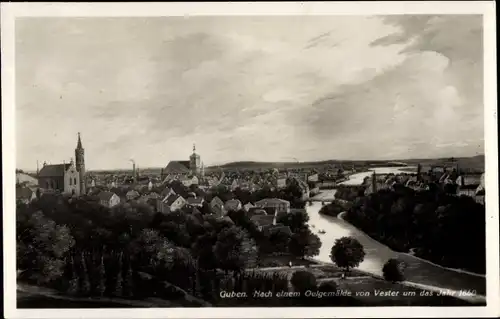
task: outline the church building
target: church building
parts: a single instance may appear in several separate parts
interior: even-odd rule
[[[193,144],[193,152],[190,157],[188,161],[170,161],[166,167],[161,170],[161,180],[163,180],[168,176],[188,177],[189,176],[203,177],[204,173],[204,168],[199,154],[196,153],[196,148]]]
[[[49,165],[45,163],[42,168],[38,173],[38,186],[43,189],[51,191],[58,191],[62,193],[77,195],[85,194],[86,191],[85,178],[84,150],[81,142],[80,133],[78,133],[77,147],[75,150],[76,164],[72,158],[69,164],[65,163],[61,164]]]

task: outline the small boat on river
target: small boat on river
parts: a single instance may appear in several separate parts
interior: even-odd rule
[[[323,230],[319,230],[318,234],[319,233],[320,234],[324,234],[327,233]]]

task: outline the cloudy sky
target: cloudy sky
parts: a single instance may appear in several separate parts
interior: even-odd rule
[[[99,18],[23,18],[16,21],[16,127],[17,167],[33,170],[37,160],[58,163],[73,158],[77,132],[81,132],[86,154],[86,165],[89,169],[128,168],[130,158],[134,158],[140,167],[160,167],[172,160],[188,159],[194,142],[206,165],[242,160],[269,161],[344,159],[393,159],[462,156],[483,154],[484,140],[483,122],[482,21],[480,16],[417,16],[239,17]]]

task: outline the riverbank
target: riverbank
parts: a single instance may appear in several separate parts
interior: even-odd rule
[[[402,255],[407,256],[407,258],[412,258],[417,259],[422,262],[424,262],[436,267],[455,272],[472,276],[480,277],[481,278],[486,279],[486,276],[484,274],[480,274],[461,269],[442,266],[426,259],[422,258],[410,253],[402,252],[396,252]],[[344,218],[347,212],[343,212],[339,214],[338,213],[337,217],[345,222],[350,224],[346,219]],[[358,228],[361,233],[363,231]],[[370,236],[363,232],[366,236]],[[353,227],[357,227],[355,226],[351,224]],[[371,238],[375,241],[376,239]]]
[[[404,284],[438,293],[446,291],[454,297],[473,303],[486,303],[486,284],[485,277],[479,276],[475,276],[468,279],[463,275],[474,276],[457,270],[438,265],[426,260],[406,253],[394,252],[396,254],[393,258],[397,258],[405,262],[409,266],[405,272],[406,281],[401,283]],[[346,212],[342,212],[336,217],[341,221],[350,225],[355,228],[356,227],[349,223],[344,218]],[[433,270],[435,273],[437,268],[442,270],[439,277],[438,275],[430,277],[429,275]],[[357,228],[359,233],[374,242],[381,244]],[[469,291],[476,292],[469,295],[461,294],[460,291]],[[379,278],[383,278],[382,274],[369,272],[373,275]],[[483,280],[471,280],[474,278],[478,278]]]

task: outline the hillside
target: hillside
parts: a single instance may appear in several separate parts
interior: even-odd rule
[[[404,159],[382,160],[330,160],[322,161],[300,162],[254,162],[250,161],[232,162],[218,166],[223,169],[255,169],[288,168],[311,168],[329,165],[337,166],[342,165],[348,167],[353,165],[358,166],[382,165],[391,162],[403,162],[409,165],[416,165],[419,163],[422,165],[446,165],[452,163],[451,158],[436,158],[432,159]],[[466,157],[452,158],[462,169],[472,169],[484,171],[485,163],[485,159],[484,154],[472,157]],[[217,167],[209,167],[206,169],[214,169]]]

